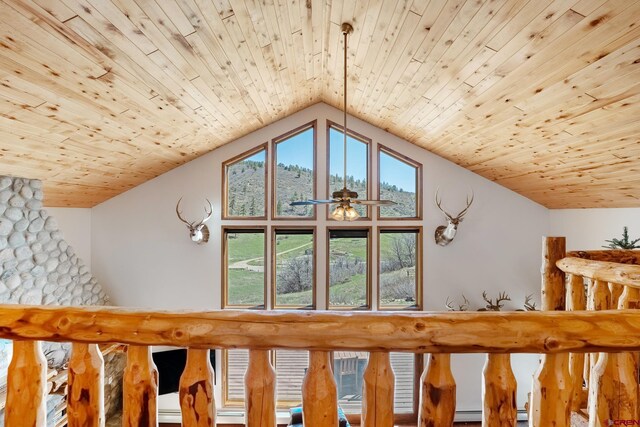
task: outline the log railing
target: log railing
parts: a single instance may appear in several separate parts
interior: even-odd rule
[[[369,362],[364,374],[362,426],[380,427],[393,426],[394,374],[389,362],[389,352],[429,353],[428,362],[421,378],[419,412],[416,422],[419,426],[451,426],[454,417],[456,385],[449,365],[452,353],[489,353],[483,376],[484,426],[514,426],[516,417],[515,382],[510,365],[510,353],[542,353],[541,365],[534,379],[530,405],[530,426],[569,426],[569,416],[576,399],[583,399],[582,376],[585,353],[593,354],[589,380],[592,426],[604,419],[637,419],[637,364],[634,352],[640,351],[640,311],[636,310],[640,285],[638,266],[594,265],[595,261],[565,257],[562,239],[545,239],[544,252],[541,312],[291,312],[225,311],[201,312],[155,312],[105,308],[0,306],[0,337],[14,340],[14,356],[9,368],[6,426],[44,426],[44,362],[38,341],[73,342],[68,393],[69,426],[104,426],[102,358],[95,344],[118,343],[129,344],[124,380],[124,426],[157,426],[157,373],[150,356],[150,345],[166,345],[188,348],[187,363],[180,382],[180,402],[184,426],[215,426],[215,405],[213,395],[213,373],[208,353],[212,349],[249,349],[249,366],[245,378],[246,426],[275,426],[275,374],[267,352],[273,349],[310,351],[309,366],[302,388],[304,425],[337,427],[337,393],[330,363],[330,351],[370,351]],[[589,292],[589,306],[600,310],[586,311],[580,276],[595,281]],[[610,310],[611,292],[608,282],[622,286],[617,310]],[[571,274],[567,283],[564,272]]]
[[[632,352],[612,353],[602,352],[593,352],[588,354],[572,353],[570,357],[571,399],[571,410],[577,412],[584,412],[588,417],[590,426],[610,425],[611,422],[628,423],[640,423],[640,414],[638,408],[638,361],[637,354]],[[567,310],[585,310],[597,311],[618,309],[623,310],[640,308],[640,251],[618,250],[569,252],[563,259],[557,261],[558,268],[567,275],[566,285]],[[612,318],[618,319],[618,314],[614,312]]]

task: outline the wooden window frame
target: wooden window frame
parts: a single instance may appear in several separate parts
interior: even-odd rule
[[[326,272],[326,287],[325,304],[327,310],[334,311],[372,311],[372,267],[371,263],[372,257],[372,236],[373,230],[371,226],[357,226],[349,227],[327,226],[326,243],[326,260],[325,264]],[[367,231],[367,243],[366,290],[365,305],[358,307],[332,307],[330,304],[330,259],[331,239],[330,235],[332,231],[340,231],[338,230],[351,231]]]
[[[267,293],[267,274],[265,270],[264,275],[264,281],[263,285],[264,289],[264,304],[261,306],[239,305],[233,305],[228,303],[228,241],[227,236],[230,231],[235,231],[239,233],[249,233],[262,232],[264,236],[264,250],[265,266],[268,261],[267,259],[267,245],[268,231],[267,226],[246,226],[240,225],[238,226],[222,226],[222,249],[221,254],[222,276],[222,292],[221,305],[222,309],[231,309],[229,308],[240,309],[265,310],[268,304]]]
[[[265,142],[232,158],[227,160],[222,163],[222,211],[221,220],[266,220],[269,211],[268,200],[269,155],[268,144]],[[260,216],[230,216],[228,210],[229,195],[228,186],[228,167],[241,161],[263,150],[265,151],[265,161],[264,166],[265,172],[264,187],[264,215]]]
[[[317,219],[317,205],[312,206],[313,216],[277,216],[277,209],[277,144],[278,144],[296,135],[311,129],[313,130],[313,193],[312,198],[316,199],[318,194],[317,189],[318,186],[317,181],[317,119],[306,124],[302,125],[279,136],[271,140],[272,155],[271,156],[271,166],[272,170],[271,179],[271,219],[277,220],[298,221],[300,220],[313,221]]]
[[[228,393],[229,391],[229,383],[227,374],[229,370],[229,364],[228,349],[221,349],[222,369],[222,407],[235,408],[243,408],[245,405],[245,401],[244,396],[241,400],[237,399],[229,399]]]
[[[416,215],[412,217],[381,217],[380,208],[377,209],[377,220],[382,221],[394,221],[417,220],[422,220],[422,164],[388,147],[378,143],[377,150],[377,163],[378,167],[377,172],[377,199],[381,198],[381,184],[380,156],[382,152],[394,158],[415,168],[416,168]]]
[[[372,167],[371,167],[373,160],[373,143],[372,139],[350,129],[347,129],[347,135],[367,145],[367,171],[366,175],[367,183],[367,198],[371,198],[372,194]],[[330,132],[332,128],[344,133],[344,126],[332,121],[328,120],[326,122],[326,138],[325,142],[326,146],[326,157],[327,161],[326,178],[326,187],[327,191],[330,191],[330,165]],[[362,216],[351,222],[364,221],[370,221],[372,218],[372,207],[367,205],[366,208],[366,216]],[[331,210],[330,206],[326,213],[326,220],[337,223],[339,222],[331,217]],[[329,193],[326,197],[330,197]]]
[[[422,281],[423,273],[423,226],[379,226],[377,229],[377,257],[378,261],[377,276],[377,311],[422,311],[424,306],[423,301],[423,285]],[[416,303],[411,306],[381,306],[381,262],[381,235],[386,232],[403,232],[416,234],[416,259],[415,278],[416,292],[415,290]]]
[[[271,256],[271,302],[269,310],[289,310],[293,309],[300,310],[315,310],[317,306],[316,301],[317,289],[316,285],[317,261],[317,226],[291,226],[281,225],[272,227],[272,234],[271,243],[272,247]],[[287,231],[309,231],[312,236],[313,242],[313,266],[312,289],[312,304],[308,306],[282,305],[276,305],[277,300],[276,293],[277,293],[276,286],[277,275],[276,266],[277,261],[276,248],[276,239],[278,232],[285,235]]]

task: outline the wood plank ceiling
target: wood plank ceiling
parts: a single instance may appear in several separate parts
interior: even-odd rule
[[[551,208],[640,206],[640,0],[78,0],[3,0],[0,5],[0,173],[43,179],[48,206],[91,207],[232,140],[320,101],[340,108],[342,91],[341,22],[350,21],[356,30],[350,40],[350,113],[434,152]]]

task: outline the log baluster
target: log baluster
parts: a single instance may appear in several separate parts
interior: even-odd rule
[[[105,425],[104,402],[104,362],[102,354],[97,344],[73,343],[68,372],[67,413],[68,427],[92,427]]]
[[[482,427],[512,427],[516,425],[517,419],[517,408],[516,395],[517,383],[511,367],[511,354],[488,354],[486,363],[483,372],[483,402]]]
[[[583,402],[583,381],[585,361],[585,353],[571,353],[569,357],[569,370],[572,381],[572,410],[576,411],[580,410]],[[586,300],[584,284],[584,280],[581,276],[575,275],[569,275],[568,281],[567,298],[567,311],[586,310]]]
[[[41,349],[40,341],[23,341],[15,340],[13,344],[13,355],[8,368],[6,405],[5,410],[5,426],[10,427],[38,427],[46,425],[46,373],[47,363]]]
[[[607,282],[599,280],[594,280],[592,285],[590,288],[590,293],[588,296],[588,309],[590,310],[597,311],[606,310],[612,307],[611,302],[611,294]],[[592,374],[593,368],[597,362],[600,355],[599,353],[590,353],[590,378]]]
[[[609,357],[607,353],[592,353],[590,356],[591,365],[590,374],[590,382],[588,392],[588,404],[589,426],[596,426],[607,425],[607,420],[609,420],[611,397],[613,393],[613,388],[611,366],[609,362]],[[595,280],[591,289],[591,293],[589,296],[590,301],[589,305],[594,311],[606,310],[611,307],[611,295],[607,281]]]
[[[263,350],[251,350],[249,353],[249,364],[244,378],[245,384],[245,391],[246,427],[276,427],[276,375],[269,359],[269,351]]]
[[[618,307],[620,298],[623,293],[625,286],[618,284],[609,282],[611,283],[608,284],[611,297],[610,307],[613,308]]]
[[[449,427],[453,425],[455,415],[456,399],[456,384],[450,368],[450,354],[431,354],[426,368],[421,377],[421,382],[419,412],[418,416],[419,422],[419,427]]]
[[[189,348],[187,351],[187,357],[184,370],[180,378],[179,389],[179,398],[182,416],[182,425],[185,427],[213,427],[215,424],[215,402],[213,392],[213,378],[214,372],[210,360],[210,350],[206,349],[197,349]]]
[[[572,381],[569,375],[569,354],[542,354],[540,367],[534,376],[532,387],[529,423],[531,427],[570,427],[570,422],[572,387]],[[542,292],[542,311],[565,310],[565,277],[563,272],[556,266],[556,262],[564,258],[566,252],[565,247],[565,237],[544,237],[543,242]]]
[[[302,389],[303,425],[308,426],[338,427],[338,411],[336,383],[330,365],[330,353],[322,351],[310,351],[309,356],[309,367],[303,381]]]
[[[152,359],[150,347],[146,346],[129,345],[127,353],[127,363],[124,371],[123,382],[123,427],[153,427],[157,426],[157,406],[158,384],[158,372]]]
[[[391,366],[389,353],[377,352],[370,352],[367,366],[364,372],[363,397],[362,406],[361,425],[365,427],[394,427],[394,398],[395,376]]]
[[[638,367],[635,354],[628,352],[623,353],[601,353],[591,373],[592,382],[589,392],[589,425],[594,427],[607,424],[609,420],[637,420],[639,415],[638,404]],[[620,297],[617,308],[624,309],[636,307],[640,294],[640,290],[630,287],[624,287],[624,291]]]

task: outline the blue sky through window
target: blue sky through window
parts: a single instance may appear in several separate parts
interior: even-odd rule
[[[314,169],[313,136],[314,128],[310,128],[304,131],[278,143],[277,146],[277,163],[287,165],[295,165],[312,170]]]
[[[412,166],[384,152],[380,152],[380,168],[379,172],[380,178],[380,182],[385,182],[391,185],[395,185],[404,191],[414,193],[416,192],[416,169]]]
[[[349,136],[347,138],[347,172],[349,176],[353,176],[357,180],[367,180],[367,144]],[[344,172],[343,147],[344,139],[342,131],[331,128],[329,132],[330,144],[330,174],[342,177]]]
[[[249,161],[260,162],[264,162],[265,160],[265,150],[262,150],[254,154],[249,157],[243,159],[243,161]]]

